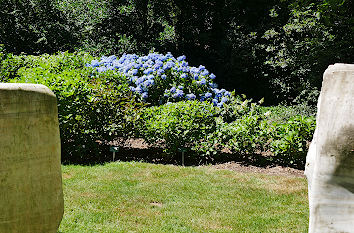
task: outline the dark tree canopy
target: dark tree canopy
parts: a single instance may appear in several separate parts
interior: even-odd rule
[[[265,97],[267,104],[283,102],[291,103],[304,101],[313,104],[316,100],[322,79],[322,74],[328,65],[338,62],[354,63],[354,22],[352,1],[346,0],[214,0],[109,0],[64,0],[60,1],[40,0],[1,0],[0,5],[0,44],[4,44],[6,51],[18,54],[22,52],[30,54],[51,53],[58,51],[83,49],[97,55],[132,53],[142,54],[153,50],[164,53],[169,51],[177,56],[184,54],[191,65],[204,65],[212,72],[216,74],[219,85],[257,99]]]
[[[6,49],[10,52],[18,53],[23,52],[31,54],[40,53],[53,53],[59,50],[72,50],[76,45],[77,39],[74,35],[74,27],[67,22],[62,12],[61,12],[54,7],[54,2],[50,0],[37,0],[33,1],[25,0],[2,0],[0,3],[0,43],[5,44]]]

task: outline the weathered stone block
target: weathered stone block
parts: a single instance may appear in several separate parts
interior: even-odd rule
[[[317,122],[316,130],[307,156],[305,173],[308,179],[309,189],[309,197],[310,217],[309,232],[318,232],[322,233],[331,232],[354,232],[354,65],[346,64],[336,64],[330,66],[324,73],[322,88],[318,103]]]
[[[56,97],[48,88],[42,85],[28,84],[0,84],[0,209],[0,233],[44,233],[57,232],[63,213],[63,199],[60,158],[60,140],[58,122]]]

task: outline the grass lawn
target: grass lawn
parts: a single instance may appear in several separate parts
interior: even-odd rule
[[[135,162],[116,162],[103,165],[91,166],[62,166],[65,204],[65,211],[59,232],[91,232],[237,232],[307,232],[308,224],[308,212],[307,183],[305,178],[249,173],[238,173],[231,171],[214,169],[207,167],[182,167],[167,165],[159,165]]]

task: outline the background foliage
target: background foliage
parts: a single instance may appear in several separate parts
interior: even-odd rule
[[[98,59],[82,52],[70,53],[66,52],[49,55],[34,56],[30,55],[16,55],[0,52],[2,60],[0,64],[0,82],[26,82],[43,84],[47,86],[56,94],[58,101],[58,112],[62,146],[62,159],[64,163],[94,163],[105,161],[110,157],[108,143],[120,138],[139,137],[152,144],[162,146],[166,156],[172,157],[177,156],[180,148],[187,148],[189,157],[193,160],[201,162],[214,160],[216,156],[225,153],[225,150],[238,155],[247,156],[263,152],[270,153],[268,159],[294,166],[303,167],[308,144],[311,139],[315,125],[315,120],[312,113],[307,105],[292,107],[260,107],[261,102],[257,103],[243,96],[238,96],[233,92],[229,93],[229,100],[220,106],[208,101],[182,99],[175,103],[158,104],[153,106],[130,88],[130,78],[123,73],[110,70],[103,72],[94,71],[98,68],[86,65]],[[152,91],[160,86],[152,86],[150,91]]]
[[[109,149],[106,143],[118,137],[127,137],[132,135],[135,123],[139,116],[139,110],[145,104],[135,101],[135,96],[130,92],[126,80],[122,79],[116,74],[112,72],[107,72],[103,74],[92,74],[92,69],[85,66],[87,62],[93,59],[90,55],[83,53],[60,53],[55,55],[29,56],[9,56],[4,64],[13,64],[14,66],[9,69],[9,74],[5,72],[7,67],[0,67],[5,75],[0,81],[16,82],[23,83],[36,83],[46,85],[53,91],[57,98],[58,104],[58,113],[60,133],[61,137],[62,159],[63,163],[86,163],[104,161]],[[22,61],[21,66],[17,61]],[[12,79],[8,78],[10,75]]]
[[[162,53],[171,52],[176,55],[186,55],[190,60],[191,65],[203,64],[217,76],[216,82],[222,87],[227,87],[257,99],[265,97],[265,104],[304,102],[311,104],[316,101],[322,78],[322,73],[328,65],[338,62],[347,63],[354,63],[353,40],[354,31],[353,4],[348,0],[320,0],[316,1],[300,0],[272,0],[268,1],[256,0],[208,0],[204,1],[156,0],[143,1],[133,0],[112,0],[106,1],[78,0],[51,1],[45,0],[1,0],[0,5],[0,43],[5,44],[6,51],[18,54],[22,52],[30,54],[50,53],[67,50],[72,51],[79,49],[91,52],[95,55],[102,55],[130,53],[145,54],[153,48]]]
[[[65,0],[61,1],[37,0],[1,0],[0,5],[0,82],[29,82],[45,84],[51,88],[58,97],[59,116],[64,160],[83,162],[104,159],[105,143],[119,137],[142,136],[148,141],[162,140],[168,153],[175,153],[177,147],[186,146],[194,152],[193,156],[212,157],[226,149],[236,153],[245,154],[268,152],[276,159],[289,163],[303,165],[307,147],[315,125],[313,116],[323,73],[327,66],[337,62],[354,64],[354,32],[353,3],[348,0],[269,0],[208,0],[204,1],[188,0],[150,0],[146,1],[130,0]],[[114,54],[119,57],[130,52],[139,56],[155,51],[163,55],[171,52],[177,57],[186,54],[190,67],[205,65],[210,72],[209,77],[220,86],[213,95],[219,95],[223,88],[234,92],[227,92],[230,98],[221,106],[191,101],[153,107],[145,105],[153,98],[143,98],[129,87],[129,76],[114,71],[96,72],[84,65],[101,56]],[[265,99],[265,105],[279,105],[274,107],[260,107],[256,102],[234,93],[243,93],[255,100]],[[173,127],[161,127],[156,122],[172,123]],[[206,111],[205,116],[198,116],[197,111]],[[180,138],[175,145],[171,136]],[[133,135],[142,129],[145,134]],[[200,99],[202,92],[193,93]],[[175,73],[171,79],[179,80]],[[286,109],[283,105],[295,105]],[[187,141],[199,141],[189,145]],[[210,77],[212,73],[216,75],[215,79]]]

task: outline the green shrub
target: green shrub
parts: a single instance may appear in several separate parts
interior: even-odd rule
[[[305,161],[306,156],[309,144],[312,139],[313,134],[315,129],[315,118],[313,117],[296,116],[290,119],[286,123],[274,125],[274,129],[269,147],[271,151],[277,159],[284,163],[289,164],[293,164],[303,166]]]
[[[215,119],[216,113],[216,108],[211,104],[206,102],[192,101],[181,101],[183,102],[172,103],[154,107],[146,108],[142,116],[142,128],[141,132],[143,137],[150,143],[163,142],[165,145],[165,152],[168,154],[176,154],[179,148],[185,147],[192,148],[205,140],[208,135],[215,131],[216,127],[216,123]]]
[[[25,61],[26,56],[16,56],[10,53],[7,53],[3,46],[0,43],[0,82],[6,82],[11,79],[17,77],[17,72],[20,68],[24,66],[26,62]]]
[[[239,154],[252,154],[258,151],[262,151],[263,146],[267,142],[267,138],[264,132],[267,128],[264,121],[262,121],[262,115],[250,112],[249,114],[244,115],[238,119],[230,123],[225,123],[221,124],[218,133],[220,144],[229,149],[231,152]]]
[[[31,56],[26,59],[30,60],[31,67],[23,67],[18,72],[19,77],[10,81],[15,82],[35,83],[47,85],[56,94],[58,103],[58,114],[60,127],[62,147],[62,158],[64,162],[76,162],[85,163],[96,162],[104,159],[104,152],[108,152],[108,148],[103,148],[99,142],[111,141],[118,136],[127,136],[132,132],[133,125],[139,114],[140,104],[134,100],[135,98],[129,90],[126,82],[121,78],[117,78],[115,73],[111,72],[91,76],[91,69],[84,67],[88,59],[92,59],[88,54],[79,54],[62,53],[55,55]]]
[[[229,149],[232,153],[243,154],[253,154],[256,150],[261,150],[267,139],[267,125],[265,121],[265,115],[260,112],[259,105],[244,97],[236,96],[237,97],[232,96],[230,99],[230,103],[225,104],[223,108],[217,110],[218,114],[216,130],[206,137],[208,140],[200,144],[200,146],[196,146],[196,149],[208,156],[218,154],[224,149]]]
[[[55,55],[27,56],[15,56],[0,49],[1,67],[1,81],[37,83],[46,85],[56,94],[58,102],[58,112],[62,145],[63,162],[73,162],[88,163],[104,160],[108,149],[102,146],[118,137],[128,137],[136,134],[152,144],[161,143],[165,146],[165,152],[169,155],[174,155],[178,152],[178,148],[186,147],[192,150],[187,154],[200,158],[213,158],[225,148],[236,154],[247,155],[262,151],[270,151],[278,161],[289,164],[303,165],[308,143],[311,139],[315,125],[315,119],[305,105],[289,107],[262,107],[243,96],[236,96],[231,92],[228,102],[220,108],[208,102],[192,101],[184,101],[151,107],[146,107],[139,95],[133,93],[129,87],[130,80],[125,76],[110,70],[105,72],[92,72],[92,68],[84,66],[94,58],[86,53],[59,53]]]
[[[229,123],[234,121],[240,118],[244,115],[248,115],[251,111],[253,114],[257,112],[258,113],[260,109],[258,104],[262,104],[263,103],[263,99],[262,99],[257,103],[253,102],[252,99],[248,99],[247,100],[246,95],[242,94],[241,96],[235,95],[235,91],[231,92],[231,93],[229,102],[227,104],[223,105],[223,109],[222,107],[219,112],[224,122],[228,122]]]
[[[217,111],[216,126],[216,130],[205,137],[205,140],[194,146],[194,150],[201,154],[212,157],[221,153],[223,149],[227,149],[233,153],[241,155],[250,155],[261,152],[271,152],[272,156],[268,156],[267,159],[275,161],[285,165],[303,167],[305,160],[305,156],[315,128],[315,119],[313,116],[307,117],[308,116],[294,115],[299,113],[297,108],[289,108],[290,113],[285,114],[286,107],[274,107],[280,112],[269,111],[273,108],[265,108],[251,102],[251,100],[242,100],[238,97]],[[285,113],[280,117],[279,112]]]
[[[297,116],[304,116],[308,117],[315,116],[317,111],[316,107],[305,104],[297,104],[299,105],[285,106],[281,105],[268,107],[261,107],[262,114],[268,112],[269,116],[268,115],[268,120],[271,122],[281,123],[285,123],[290,119]]]

